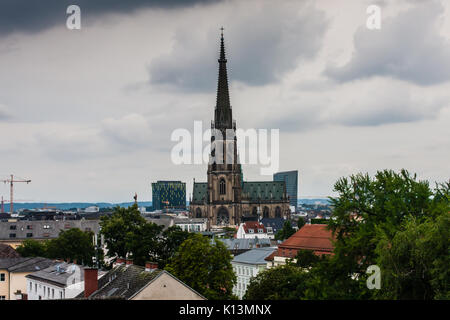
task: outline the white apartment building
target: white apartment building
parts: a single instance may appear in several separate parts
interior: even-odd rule
[[[235,256],[232,262],[233,269],[237,277],[237,283],[233,288],[233,292],[240,300],[244,296],[248,286],[251,278],[257,276],[258,273],[266,269],[267,261],[263,260],[273,253],[278,248],[274,247],[263,247],[261,248],[256,248],[243,253],[239,255]]]

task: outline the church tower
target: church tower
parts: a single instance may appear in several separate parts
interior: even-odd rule
[[[217,96],[215,109],[214,120],[211,124],[212,133],[211,140],[211,150],[210,161],[208,165],[207,178],[207,191],[208,215],[215,225],[239,224],[242,211],[241,213],[242,173],[241,166],[238,160],[237,150],[236,123],[232,118],[232,110],[230,102],[225,51],[225,47],[222,28],[220,43],[219,68],[217,91]]]

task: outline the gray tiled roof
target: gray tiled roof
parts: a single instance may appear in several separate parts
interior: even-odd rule
[[[265,247],[261,248],[256,248],[243,253],[233,258],[232,262],[251,264],[259,265],[262,264],[266,264],[266,261],[264,259],[272,253],[278,249],[275,247]]]
[[[83,282],[84,276],[84,272],[81,266],[75,264],[63,262],[53,262],[51,265],[44,269],[32,273],[26,276],[28,278],[50,283],[64,287],[68,284],[68,279],[73,276],[78,270],[77,279]]]
[[[152,272],[146,271],[144,267],[133,265],[126,266],[122,265],[116,267],[107,273],[101,278],[99,279],[98,286],[99,289],[92,294],[88,299],[101,299],[112,298],[129,299],[160,274],[161,270],[158,269]],[[76,297],[80,298],[84,297],[84,292]]]
[[[226,245],[228,250],[246,250],[251,249],[256,247],[256,243],[263,247],[267,247],[271,245],[270,239],[263,238],[261,239],[216,239],[221,241]]]
[[[274,233],[278,232],[277,231],[282,229],[286,220],[282,218],[264,218],[260,220],[262,221],[261,222],[266,228],[268,227],[272,227]]]
[[[54,261],[50,259],[39,257],[23,257],[19,258],[10,258],[0,259],[0,269],[8,269],[9,272],[33,272],[44,269],[50,266]]]

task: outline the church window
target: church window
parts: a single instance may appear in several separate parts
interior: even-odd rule
[[[219,191],[221,195],[225,195],[226,193],[226,184],[224,179],[221,179],[219,183]]]

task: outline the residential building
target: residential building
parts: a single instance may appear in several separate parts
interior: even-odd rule
[[[332,245],[333,236],[331,230],[327,230],[327,225],[315,224],[307,224],[278,246],[278,250],[266,259],[268,268],[285,264],[287,259],[292,259],[295,263],[298,250],[311,250],[314,254],[319,255],[327,254],[328,255],[333,254],[333,243]]]
[[[252,239],[256,238],[261,239],[270,239],[270,235],[267,232],[267,230],[263,224],[259,222],[255,221],[248,221],[240,224],[236,234],[236,238],[239,239]]]
[[[0,300],[14,300],[18,298],[16,296],[20,296],[18,299],[26,299],[26,295],[28,294],[26,282],[26,276],[35,271],[46,268],[52,264],[54,260],[38,257],[20,257],[18,258],[6,258],[0,259]]]
[[[152,183],[152,200],[153,210],[174,209],[186,209],[186,183],[179,181],[161,181],[157,180],[159,181]]]
[[[275,173],[273,176],[273,180],[276,181],[284,181],[286,185],[286,190],[289,197],[290,206],[294,206],[295,207],[295,211],[297,211],[298,203],[298,172],[299,171],[296,170],[292,171],[287,171]]]
[[[255,248],[264,247],[271,247],[271,240],[267,238],[257,239],[259,238],[245,239],[239,239],[233,238],[235,239],[218,239],[225,244],[227,248],[233,256],[236,256],[243,253]]]
[[[260,214],[264,217],[289,217],[290,213],[289,202],[284,181],[266,181],[250,182],[244,181],[242,169],[237,152],[236,123],[233,119],[229,92],[224,40],[222,35],[220,41],[220,55],[218,60],[219,66],[216,104],[214,112],[214,120],[211,124],[211,141],[212,147],[207,172],[207,182],[198,183],[194,181],[192,198],[189,200],[191,217],[202,218],[207,218],[210,228],[220,225],[225,226],[237,226],[242,222],[242,218],[246,216],[256,216]]]
[[[207,219],[205,218],[184,218],[180,219],[175,219],[175,222],[174,220],[175,225],[181,228],[182,230],[190,232],[203,232],[207,230]]]
[[[269,239],[274,239],[277,232],[281,230],[283,227],[286,220],[282,218],[262,218],[260,222],[266,228]]]
[[[28,300],[56,300],[73,298],[84,291],[84,276],[83,267],[73,263],[57,262],[44,269],[31,273],[26,276],[26,284],[28,292]],[[98,274],[99,278],[104,275],[104,271]]]
[[[145,268],[132,264],[132,260],[127,260],[125,265],[122,258],[119,264],[97,281],[95,276],[96,269],[86,270],[95,275],[89,276],[84,277],[93,281],[86,280],[85,285],[85,290],[78,295],[77,298],[100,299],[146,300],[206,300],[203,296],[168,272],[157,268],[157,264],[153,263],[147,263]]]
[[[239,255],[234,257],[232,261],[232,266],[236,275],[237,279],[236,285],[233,288],[233,293],[241,300],[246,291],[252,277],[256,277],[259,272],[265,270],[267,264],[265,258],[277,250],[277,247],[266,247],[264,248],[255,248]]]
[[[44,240],[52,239],[58,237],[60,232],[64,230],[68,230],[73,228],[77,228],[83,231],[91,231],[97,235],[100,229],[99,220],[61,220],[57,221],[53,220],[41,220],[37,221],[23,220],[16,221],[0,222],[0,243],[7,244],[14,248],[20,245],[25,239]]]

